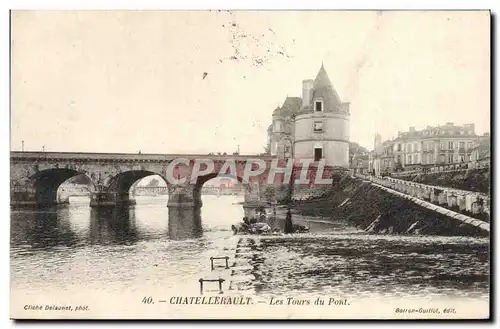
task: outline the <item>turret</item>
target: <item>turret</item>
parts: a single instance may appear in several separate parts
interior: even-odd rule
[[[308,158],[317,161],[324,160],[326,165],[331,166],[337,166],[348,168],[349,164],[349,103],[343,103],[334,89],[323,64],[314,80],[304,80],[302,84],[302,104],[301,109],[294,118],[294,154],[296,158]]]

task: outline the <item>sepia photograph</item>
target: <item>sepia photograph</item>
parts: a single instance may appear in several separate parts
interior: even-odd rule
[[[487,10],[344,11],[336,10],[10,10],[10,289],[10,319],[87,319],[144,320],[205,319],[299,320],[304,319],[361,320],[486,320],[491,318],[490,262],[491,170],[491,13]]]

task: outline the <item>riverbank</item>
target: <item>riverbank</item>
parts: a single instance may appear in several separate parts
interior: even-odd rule
[[[368,298],[420,298],[457,298],[488,299],[488,240],[483,238],[462,237],[382,235],[339,232],[335,234],[301,234],[262,236],[244,236],[240,239],[236,250],[231,290],[246,293],[252,292],[262,298],[287,297],[293,290],[293,296],[317,297],[319,291],[322,295],[341,299],[358,300]],[[458,262],[457,258],[467,262],[467,270]]]
[[[410,201],[387,192],[363,180],[346,175],[337,175],[331,187],[326,191],[324,196],[295,202],[293,207],[296,213],[305,216],[313,216],[323,218],[327,218],[331,221],[346,220],[355,227],[368,232],[379,233],[412,234],[459,236],[489,236],[488,232],[482,230],[476,227],[469,225],[422,207]]]

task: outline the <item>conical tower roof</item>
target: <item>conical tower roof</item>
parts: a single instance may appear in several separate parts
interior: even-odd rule
[[[314,101],[315,98],[322,98],[325,110],[336,110],[337,106],[341,104],[341,100],[333,86],[324,67],[323,63],[314,81],[312,92],[312,100]]]
[[[272,115],[274,116],[275,115],[281,115],[281,109],[278,105],[275,110],[274,110]]]

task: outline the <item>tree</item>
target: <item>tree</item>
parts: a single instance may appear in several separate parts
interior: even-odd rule
[[[276,191],[274,187],[272,186],[266,186],[265,189],[264,193],[263,193],[266,200],[267,201],[269,202],[274,201],[274,200],[276,196]]]
[[[154,178],[145,186],[148,187],[158,187],[159,183],[158,179]]]
[[[360,155],[364,155],[369,153],[369,151],[364,147],[355,142],[349,142],[349,154],[351,159],[355,154]]]
[[[69,180],[68,183],[75,184],[87,185],[89,184],[89,180],[86,175],[82,174],[74,177]]]

